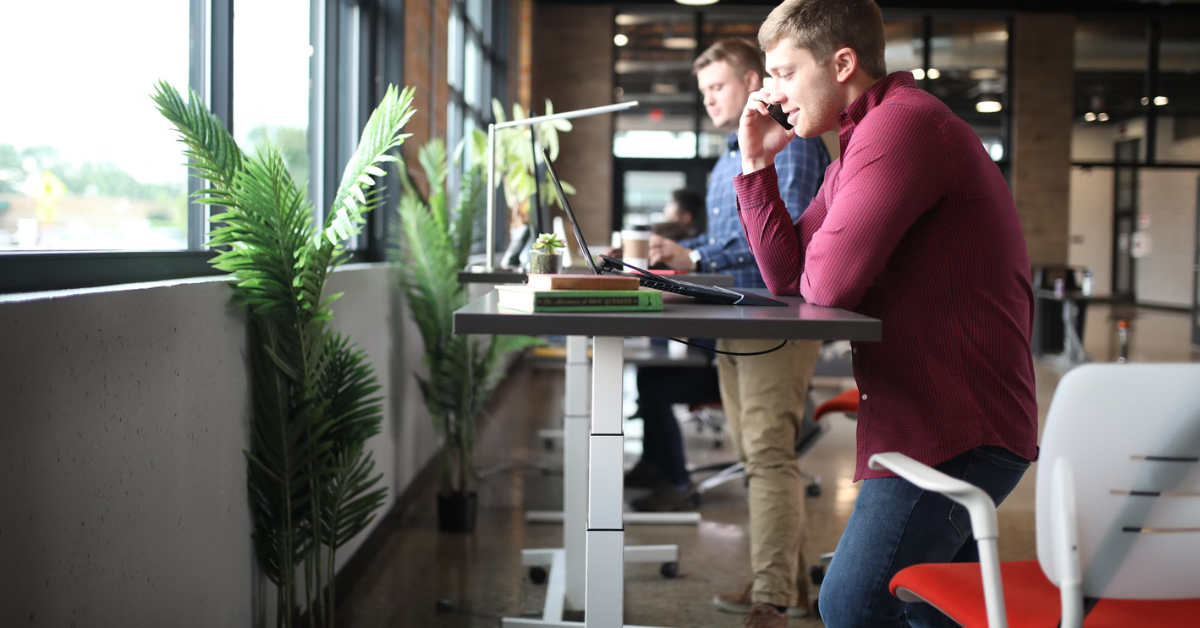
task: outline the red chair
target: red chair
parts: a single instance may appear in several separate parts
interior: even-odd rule
[[[870,459],[871,469],[887,469],[925,490],[938,492],[967,507],[982,562],[916,565],[898,572],[889,585],[894,595],[908,602],[928,602],[966,628],[1040,627],[1085,628],[1149,627],[1176,628],[1200,626],[1200,385],[1200,364],[1096,364],[1075,368],[1060,381],[1049,409],[1039,455],[1036,505],[1037,561],[999,563],[996,510],[989,496],[977,487],[945,475],[898,453],[877,454]]]

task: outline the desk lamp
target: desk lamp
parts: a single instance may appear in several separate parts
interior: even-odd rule
[[[577,118],[616,112],[638,107],[638,101],[633,101],[597,107],[509,121],[499,124],[490,123],[488,127],[489,157],[488,174],[486,255],[485,272],[494,271],[495,243],[494,235],[495,229],[495,172],[496,130],[514,127],[531,125],[552,120]]]

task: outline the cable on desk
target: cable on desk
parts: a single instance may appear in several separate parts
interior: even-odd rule
[[[672,337],[668,337],[668,340],[694,347],[709,352],[723,355],[743,357],[763,355],[777,351],[783,348],[789,341],[785,339],[777,346],[766,350],[753,352],[733,352],[723,351],[687,341],[682,339]]]

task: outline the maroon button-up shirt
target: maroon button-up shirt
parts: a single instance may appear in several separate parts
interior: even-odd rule
[[[882,342],[853,344],[854,373],[861,393],[858,417],[856,480],[893,475],[866,467],[871,454],[899,451],[932,467],[980,445],[1002,446],[1031,461],[1037,458],[1037,408],[1030,343],[1033,309],[1029,259],[1013,198],[1000,171],[988,156],[975,132],[935,97],[917,88],[910,73],[900,72],[878,81],[840,115],[841,158],[828,167],[821,190],[794,225],[780,199],[773,166],[735,179],[740,217],[769,289],[777,295],[801,295],[812,304],[852,310],[883,321]]]

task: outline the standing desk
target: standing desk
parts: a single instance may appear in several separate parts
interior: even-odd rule
[[[622,627],[624,561],[659,560],[675,546],[628,548],[624,547],[623,488],[622,375],[624,360],[623,337],[634,336],[878,341],[882,335],[881,321],[842,310],[813,306],[796,297],[780,297],[787,307],[742,307],[706,304],[665,293],[662,312],[587,313],[521,313],[498,309],[495,290],[454,313],[454,333],[481,334],[555,335],[568,336],[566,417],[564,423],[564,548],[560,550],[527,550],[522,554],[525,564],[549,564],[552,570],[543,619],[504,618],[504,627],[538,626],[604,628]],[[590,387],[594,395],[572,394],[588,389],[587,336],[594,337]],[[561,613],[564,609],[585,610],[585,623],[563,621]],[[586,397],[591,397],[590,430],[586,432],[588,415]]]

